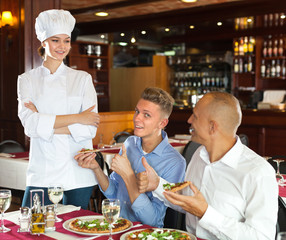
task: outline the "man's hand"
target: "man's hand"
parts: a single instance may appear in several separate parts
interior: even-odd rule
[[[38,112],[38,111],[34,104],[30,101],[28,103],[24,103],[24,106],[29,109],[33,112]]]
[[[86,125],[92,125],[98,127],[100,122],[100,115],[97,113],[91,111],[95,108],[95,105],[87,109],[79,114],[80,116],[80,123]]]
[[[84,168],[88,168],[94,170],[95,170],[101,167],[99,165],[95,158],[96,154],[97,153],[79,153],[74,157],[75,159],[78,163],[78,165]]]
[[[140,193],[144,193],[149,191],[153,191],[158,187],[160,179],[157,174],[155,170],[150,166],[145,158],[146,157],[142,157],[142,163],[146,170],[147,171],[142,172],[137,174],[137,181],[138,189]]]
[[[116,173],[120,175],[123,179],[129,176],[134,173],[129,160],[127,156],[126,149],[125,145],[123,143],[122,148],[122,155],[116,154],[112,160],[111,166],[111,170],[115,171]]]
[[[194,194],[193,196],[187,196],[176,193],[170,191],[166,191],[163,193],[167,200],[173,204],[181,207],[186,211],[200,218],[203,216],[207,209],[208,205],[208,204],[205,199],[201,192],[198,190],[194,184],[190,183],[190,187]]]

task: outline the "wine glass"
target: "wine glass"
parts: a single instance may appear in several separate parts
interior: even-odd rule
[[[282,186],[284,186],[285,181],[283,176],[280,172],[280,163],[285,161],[282,159],[273,159],[274,163],[275,161],[277,165],[276,178],[277,180],[279,185]]]
[[[110,233],[109,238],[109,240],[113,240],[112,235],[112,230],[113,224],[117,219],[119,217],[120,211],[120,203],[119,199],[104,199],[102,202],[102,212],[104,217],[109,224]]]
[[[57,204],[62,200],[63,196],[63,192],[64,190],[62,185],[60,184],[56,184],[56,183],[54,184],[50,184],[48,187],[48,194],[50,201],[54,203],[55,217],[56,222],[61,222],[63,219],[57,217]]]
[[[12,197],[11,190],[4,189],[0,189],[0,204],[1,218],[1,222],[0,233],[5,233],[10,231],[11,229],[5,227],[4,225],[4,221],[3,216],[4,218],[4,213],[10,206]]]
[[[286,240],[286,232],[279,232],[277,236],[277,240]]]

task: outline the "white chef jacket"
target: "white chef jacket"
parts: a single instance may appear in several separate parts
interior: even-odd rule
[[[204,146],[199,147],[193,156],[187,168],[185,180],[190,181],[199,189],[205,198],[208,204],[207,210],[201,219],[189,213],[186,213],[186,227],[189,232],[194,234],[199,238],[211,240],[216,239],[244,239],[255,240],[274,239],[275,237],[278,206],[278,187],[273,167],[265,160],[240,142],[240,140],[237,136],[237,142],[220,160],[213,163],[210,162],[208,153]],[[162,184],[167,182],[160,178],[160,183],[157,189],[153,192],[155,196],[161,199],[167,206],[171,206],[179,211],[184,212],[180,207],[171,204],[163,196],[163,191]],[[183,189],[182,195],[193,195],[192,190],[188,187]]]
[[[30,137],[30,150],[29,163],[27,171],[27,177],[26,186],[33,186],[46,187],[51,183],[59,183],[63,184],[65,190],[68,190],[96,185],[97,181],[92,170],[81,168],[77,163],[74,157],[81,148],[92,148],[92,138],[95,137],[97,129],[95,126],[79,124],[73,124],[68,126],[71,135],[63,134],[54,134],[54,126],[56,115],[77,114],[94,105],[95,107],[94,112],[97,112],[97,97],[90,74],[83,71],[75,70],[68,67],[62,63],[54,74],[51,74],[49,69],[43,66],[44,65],[18,76],[18,115],[24,127],[25,134]],[[34,113],[23,105],[25,103],[31,101],[36,107],[39,113]]]

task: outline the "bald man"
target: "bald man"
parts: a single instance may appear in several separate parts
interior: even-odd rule
[[[274,169],[260,156],[242,144],[236,132],[241,122],[242,115],[238,100],[230,94],[221,92],[212,92],[206,94],[196,105],[191,116],[188,121],[192,129],[192,140],[202,144],[194,154],[187,168],[185,180],[191,182],[190,186],[182,190],[182,194],[163,191],[162,185],[167,181],[158,177],[155,171],[143,160],[147,172],[138,174],[139,192],[153,191],[154,196],[163,201],[166,205],[186,214],[186,227],[188,231],[203,239],[275,239],[278,204],[278,189]]]

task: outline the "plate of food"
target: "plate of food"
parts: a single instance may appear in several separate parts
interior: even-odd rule
[[[170,240],[174,239],[179,240],[197,240],[197,238],[193,235],[187,232],[176,229],[160,228],[147,228],[145,229],[133,230],[125,233],[121,235],[120,240],[138,240],[151,239],[164,240],[168,239]]]
[[[90,216],[85,216],[73,218],[68,220],[63,223],[63,228],[71,232],[80,234],[85,235],[108,235],[109,233],[109,223],[105,220],[103,216],[97,215],[92,215]],[[129,230],[133,225],[132,222],[128,220],[123,218],[120,218],[113,224],[112,233],[116,234]]]

